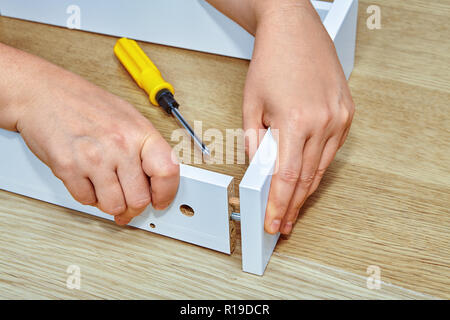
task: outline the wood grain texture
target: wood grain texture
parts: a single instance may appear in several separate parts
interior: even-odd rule
[[[6,192],[0,192],[0,297],[5,298],[279,298],[287,299],[308,298],[450,298],[450,55],[449,31],[450,3],[444,0],[430,2],[422,0],[399,2],[384,0],[376,1],[382,11],[382,30],[366,29],[366,8],[374,2],[360,0],[356,61],[350,84],[357,109],[348,140],[327,172],[319,189],[307,202],[290,238],[280,240],[263,278],[242,273],[239,238],[234,254],[229,256],[136,229],[116,227],[113,223]],[[144,92],[138,88],[115,58],[112,51],[115,38],[5,18],[0,18],[0,41],[43,57],[80,75],[129,101],[154,123],[168,141],[178,124],[150,104]],[[175,87],[187,119],[203,120],[203,128],[240,128],[242,124],[241,112],[242,94],[248,62],[236,59],[141,43],[165,76]],[[66,289],[66,268],[73,264],[80,266],[82,278],[81,291]],[[379,265],[383,282],[380,290],[366,289],[366,270],[369,265]],[[238,185],[247,165],[202,165],[202,167],[234,176]]]
[[[382,284],[381,290],[370,290],[366,288],[366,278],[352,273],[278,253],[274,255],[263,277],[242,273],[239,244],[231,258],[227,255],[136,229],[119,227],[111,222],[44,203],[36,203],[27,198],[2,192],[0,196],[0,218],[2,222],[2,246],[0,293],[0,298],[47,298],[51,299],[94,298],[110,299],[117,298],[151,298],[184,299],[188,298],[221,299],[244,298],[248,299],[351,298],[413,298],[428,299],[432,297],[400,288],[390,284]],[[67,269],[68,265],[78,265],[81,271],[81,290],[70,290],[66,288]]]

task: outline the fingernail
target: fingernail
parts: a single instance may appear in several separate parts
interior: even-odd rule
[[[154,205],[153,208],[156,210],[163,210],[167,209],[171,202],[164,202],[166,203],[162,203]]]
[[[292,228],[292,222],[288,222],[284,225],[283,229],[283,233],[285,234],[289,234],[291,232]]]
[[[279,229],[281,221],[277,219],[276,219],[272,221],[271,225],[271,229],[272,233],[275,233],[279,231]]]

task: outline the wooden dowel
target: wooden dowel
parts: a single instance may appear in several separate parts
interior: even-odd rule
[[[230,197],[229,199],[229,203],[231,207],[233,212],[240,212],[240,199],[237,197]]]

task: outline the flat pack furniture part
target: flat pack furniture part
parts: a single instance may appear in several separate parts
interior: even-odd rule
[[[243,271],[259,275],[263,274],[281,233],[273,235],[264,231],[264,226],[265,214],[272,175],[274,172],[278,149],[277,144],[269,129],[262,141],[239,185],[240,207],[242,265]]]
[[[180,165],[180,183],[175,199],[166,210],[156,210],[150,206],[140,215],[132,220],[129,224],[131,226],[230,254],[234,246],[234,223],[231,219],[230,197],[234,196],[233,185],[233,177],[186,165]],[[241,198],[241,206],[240,210],[243,265],[244,271],[262,275],[278,239],[279,235],[270,235],[264,232],[264,217],[272,171],[276,161],[277,145],[268,129],[239,187]],[[61,181],[53,175],[52,171],[31,152],[19,133],[0,129],[0,189],[19,194],[113,221],[113,216],[107,214],[94,207],[83,205],[74,200]],[[183,205],[193,210],[193,215],[186,215],[182,209]]]
[[[253,37],[202,0],[98,0],[94,1],[88,0],[39,0],[35,1],[19,0],[0,0],[0,11],[2,15],[56,25],[65,26],[68,15],[65,10],[71,5],[77,5],[81,10],[81,29],[90,31],[152,42],[246,59],[252,57]],[[151,206],[129,224],[142,229],[226,253],[232,253],[234,228],[229,200],[233,195],[233,177],[181,164],[179,191],[170,207],[163,211],[154,210]],[[271,178],[276,160],[276,144],[269,129],[260,145],[239,186],[242,257],[243,270],[258,275],[263,274],[280,234],[270,235],[264,231],[264,218]],[[31,153],[18,133],[0,129],[0,188],[9,191],[107,219],[112,220],[110,216],[93,207],[81,205],[72,198],[61,181],[54,176],[49,168]],[[353,68],[356,34],[357,0],[337,0],[333,2],[312,1],[334,43],[347,79]],[[185,204],[194,210],[193,216],[185,215],[181,209]],[[159,28],[164,28],[165,32],[154,32]],[[167,17],[171,18],[171,25],[167,25]],[[160,12],[153,16],[148,12]]]
[[[228,189],[232,183],[233,177],[186,165],[180,165],[180,185],[176,196],[173,202],[167,209],[160,211],[155,210],[150,206],[140,215],[132,220],[129,225],[229,254],[231,253],[229,217],[228,194]],[[32,153],[18,133],[0,129],[0,188],[12,192],[75,210],[87,213],[104,219],[113,220],[113,216],[107,214],[94,207],[83,205],[74,200],[61,181],[53,175],[52,171]],[[179,208],[185,204],[194,210],[194,214],[190,216],[183,214]]]
[[[194,50],[234,57],[246,59],[250,59],[253,51],[254,38],[237,24],[218,11],[204,0],[57,0],[0,0],[0,11],[1,15],[66,27],[72,14],[76,13],[74,8],[79,11],[80,30],[94,32]],[[311,1],[333,41],[347,79],[352,71],[354,59],[357,12],[358,0],[335,0],[334,2],[316,1]]]

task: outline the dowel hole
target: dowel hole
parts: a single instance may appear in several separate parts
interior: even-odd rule
[[[184,204],[180,206],[180,209],[181,213],[185,215],[185,216],[192,217],[194,214],[194,210],[189,206],[185,204]]]
[[[156,226],[154,223],[150,223],[150,227],[153,228],[157,227]]]

